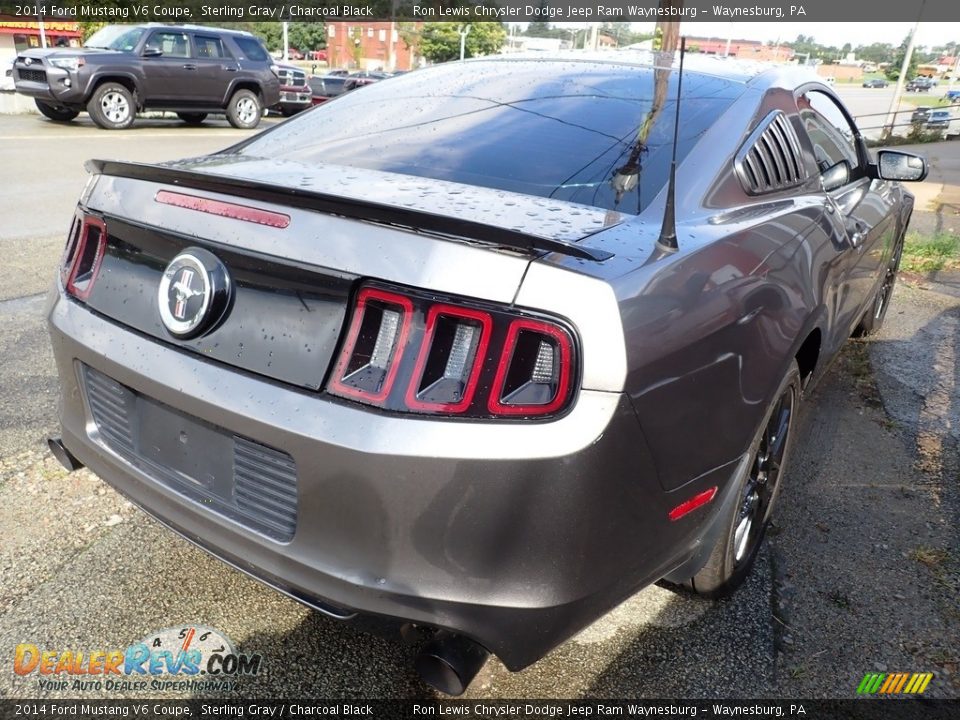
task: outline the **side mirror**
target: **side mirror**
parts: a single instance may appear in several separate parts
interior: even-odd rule
[[[821,175],[821,183],[824,190],[829,191],[842,187],[850,182],[851,172],[849,163],[846,161],[841,161],[823,172]]]
[[[159,57],[163,55],[163,51],[158,47],[150,45],[146,45],[141,55],[146,58],[153,57]]]
[[[879,179],[901,181],[922,181],[927,175],[928,169],[924,158],[908,153],[890,150],[880,150],[877,154],[878,158],[876,174]]]

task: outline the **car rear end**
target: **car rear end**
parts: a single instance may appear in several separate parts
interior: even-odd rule
[[[345,92],[346,76],[331,76],[311,76],[308,81],[312,94],[312,104],[317,105],[322,104],[333,98],[337,97]]]
[[[458,98],[450,90],[464,82],[458,66],[392,80],[285,123],[219,155],[157,167],[99,162],[81,200],[49,308],[49,323],[61,384],[62,447],[161,522],[230,564],[332,617],[381,616],[446,633],[499,656],[510,669],[524,668],[626,597],[688,562],[712,526],[718,503],[702,508],[733,475],[732,464],[719,465],[675,491],[662,487],[630,398],[626,395],[627,349],[617,292],[598,268],[612,255],[589,244],[603,232],[646,232],[616,207],[651,202],[663,186],[671,145],[663,142],[646,157],[650,170],[629,190],[613,188],[607,167],[623,148],[609,140],[626,136],[653,103],[652,71],[638,81],[631,67],[557,65],[562,76],[543,83],[543,65],[490,63],[474,70],[475,86]],[[690,117],[691,127],[710,122],[743,92],[741,86],[704,76],[686,81],[703,100]],[[539,88],[524,113],[474,95]],[[465,120],[504,130],[499,133],[465,132]],[[587,79],[600,94],[587,98],[579,90]]]

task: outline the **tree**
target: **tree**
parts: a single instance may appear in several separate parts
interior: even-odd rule
[[[892,63],[886,71],[886,75],[889,80],[894,81],[899,79],[901,67],[902,67],[912,32],[906,36],[897,50]],[[914,78],[917,73],[918,58],[916,53],[912,53],[910,62],[907,69],[905,80],[908,81]]]
[[[893,61],[895,50],[891,44],[878,42],[865,46],[858,46],[855,50],[856,55],[859,60],[876,63],[889,63]]]
[[[447,22],[436,22],[423,24],[420,40],[420,50],[423,56],[432,62],[444,62],[460,58],[460,31],[461,23]],[[466,36],[465,57],[475,57],[495,53],[501,49],[506,39],[506,31],[500,22],[469,22],[461,24],[470,26],[470,33]]]
[[[290,23],[288,29],[288,40],[290,47],[294,47],[304,53],[315,50],[325,48],[327,43],[327,35],[324,21],[304,22]]]
[[[95,22],[83,21],[78,23],[82,36],[83,43],[84,42],[97,31],[110,23],[103,22]]]
[[[530,22],[524,34],[531,37],[556,37],[554,30],[548,22],[538,21],[540,22]]]

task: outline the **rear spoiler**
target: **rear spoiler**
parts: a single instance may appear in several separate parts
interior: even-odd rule
[[[454,217],[364,200],[258,182],[254,180],[177,169],[156,165],[96,159],[86,161],[85,167],[89,173],[154,182],[241,197],[249,199],[422,232],[511,248],[534,254],[549,252],[600,262],[612,258],[614,253],[573,243]]]

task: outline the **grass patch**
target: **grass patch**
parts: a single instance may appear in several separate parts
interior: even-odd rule
[[[912,551],[911,555],[914,560],[931,568],[935,568],[945,562],[949,557],[949,553],[943,549],[921,546]]]
[[[951,104],[944,95],[934,95],[904,92],[901,98],[901,102],[907,104],[914,106],[945,107],[949,107]]]
[[[949,233],[940,233],[930,236],[911,231],[906,237],[901,264],[902,269],[916,273],[928,273],[946,269],[960,269],[960,236]]]

